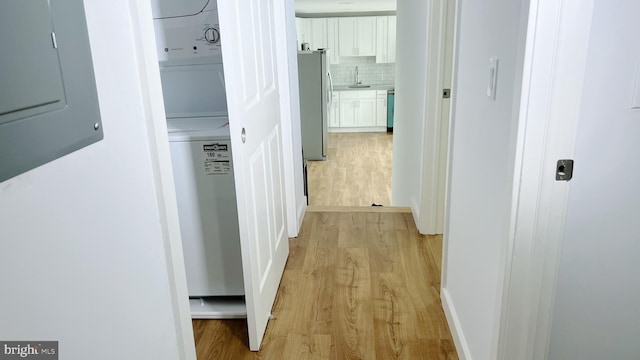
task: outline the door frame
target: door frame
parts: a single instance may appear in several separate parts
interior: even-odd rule
[[[547,356],[561,247],[563,241],[570,182],[555,181],[556,160],[574,158],[575,145],[587,58],[594,0],[530,0],[530,8],[519,119],[510,225],[506,256],[506,263],[498,339],[498,359],[543,359]]]
[[[448,45],[454,53],[456,40],[455,36],[457,20],[457,0],[429,2],[429,22],[427,38],[427,53],[430,57],[426,60],[427,80],[425,102],[425,114],[422,155],[423,162],[421,174],[420,209],[416,224],[421,234],[442,234],[444,229],[446,187],[448,170],[446,168],[450,151],[449,146],[449,134],[451,110],[447,119],[443,119],[443,85],[445,78]],[[455,54],[451,58],[451,79],[453,76]],[[453,31],[451,38],[451,44],[447,44],[448,39],[448,31]],[[452,15],[448,13],[450,3],[453,7]],[[452,110],[453,95],[449,105]],[[451,86],[452,92],[454,87],[452,82]]]
[[[139,78],[140,90],[143,101],[143,109],[150,147],[149,152],[149,159],[152,168],[159,211],[158,216],[162,231],[162,241],[164,246],[170,297],[172,306],[178,351],[181,360],[196,360],[195,344],[188,293],[185,267],[175,188],[162,91],[158,59],[154,41],[147,41],[155,38],[151,5],[150,1],[128,0],[133,40],[137,45],[133,50],[136,54],[140,77]]]

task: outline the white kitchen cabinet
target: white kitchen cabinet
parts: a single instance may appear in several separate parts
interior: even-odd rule
[[[356,123],[358,127],[371,127],[376,125],[376,98],[363,98],[358,100],[358,105],[357,110],[358,110]]]
[[[388,63],[396,63],[396,16],[389,16],[388,19]]]
[[[303,41],[302,28],[302,19],[296,17],[295,19],[296,31],[297,49],[298,51],[301,49],[301,45]]]
[[[378,16],[376,19],[376,63],[395,63],[396,53],[395,47],[396,45],[396,16]]]
[[[339,64],[339,51],[338,18],[327,18],[327,37],[328,45],[327,43],[328,50],[327,54],[329,59],[329,64]]]
[[[382,91],[377,91],[376,104],[376,126],[387,126],[387,91]]]
[[[305,18],[296,18],[296,31],[298,46],[297,50],[300,51],[302,43],[306,42],[311,44],[312,37],[311,19]]]
[[[339,93],[333,92],[331,104],[329,110],[329,120],[328,127],[332,128],[336,128],[340,126],[340,102]]]
[[[357,120],[358,96],[357,91],[344,91],[339,93],[339,110],[339,127],[355,127],[357,124]]]
[[[340,127],[372,127],[376,126],[376,90],[370,90],[360,91],[358,90],[352,90],[339,92],[339,103],[340,115],[339,123]]]
[[[338,19],[339,56],[376,56],[376,17],[347,17]]]
[[[327,18],[314,18],[312,19],[308,19],[310,24],[310,42],[309,40],[311,50],[324,49],[328,47],[328,43]]]

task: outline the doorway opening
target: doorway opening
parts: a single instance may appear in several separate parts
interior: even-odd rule
[[[338,6],[327,11],[326,5],[309,3],[298,0],[296,4],[296,26],[302,138],[303,150],[306,158],[308,201],[309,206],[391,206],[391,179],[393,136],[393,100],[395,95],[396,27],[395,1],[390,1],[382,8],[369,2],[355,5],[361,8],[342,9]],[[314,70],[305,63],[314,56],[323,56],[326,60],[327,88],[313,94]],[[317,137],[322,137],[323,148],[317,154],[313,146]],[[318,102],[322,103],[323,116],[319,120],[314,117]],[[317,122],[324,122],[324,132],[317,126]]]

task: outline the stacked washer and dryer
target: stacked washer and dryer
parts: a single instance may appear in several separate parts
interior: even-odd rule
[[[237,211],[222,57],[220,45],[221,36],[218,24],[217,4],[215,0],[154,0],[152,3],[160,69],[178,206],[189,294],[193,318],[229,318],[246,317],[246,313]]]

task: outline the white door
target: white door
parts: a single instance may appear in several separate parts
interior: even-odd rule
[[[561,252],[548,355],[548,359],[637,359],[640,353],[640,313],[639,258],[640,252],[640,159],[640,44],[637,38],[640,28],[637,16],[640,12],[640,2],[636,0],[617,1],[595,0],[576,139],[574,176],[570,183],[565,232]]]
[[[275,49],[274,14],[274,0],[219,1],[219,15],[222,38],[222,48],[227,94],[232,148],[234,165],[246,300],[250,350],[257,351],[260,346],[288,255],[288,245],[282,170],[281,135],[279,89]]]

